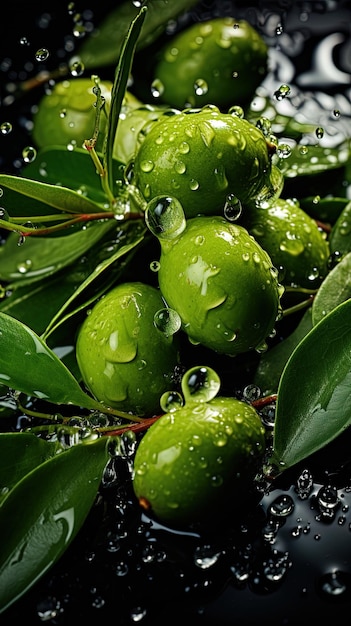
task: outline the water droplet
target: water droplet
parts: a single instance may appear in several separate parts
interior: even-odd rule
[[[164,92],[164,86],[161,80],[156,78],[152,83],[151,86],[151,93],[154,98],[159,98]]]
[[[318,139],[322,139],[324,135],[324,129],[322,127],[318,127],[315,132]]]
[[[31,269],[32,265],[32,261],[29,259],[26,260],[17,265],[17,271],[21,274],[25,274]]]
[[[163,393],[160,399],[160,404],[162,411],[166,412],[172,412],[180,408],[184,405],[184,400],[182,396],[179,392],[175,391],[170,391]]]
[[[279,101],[280,101],[289,96],[291,91],[289,86],[286,84],[282,84],[274,93],[275,98]]]
[[[156,260],[155,260],[150,263],[150,267],[151,271],[156,272],[158,272],[160,268],[160,262]]]
[[[269,513],[276,517],[285,517],[289,515],[293,512],[294,508],[294,502],[291,496],[285,494],[281,494],[283,495],[277,497],[269,506]]]
[[[159,329],[163,334],[168,337],[173,335],[180,329],[181,325],[181,319],[178,313],[174,309],[168,308],[163,308],[156,312],[154,316],[154,323],[155,327]]]
[[[197,367],[194,367],[188,370],[183,376],[181,384],[183,394],[185,401],[208,402],[216,396],[220,388],[221,381],[217,373],[212,368],[205,366],[201,366]]]
[[[3,122],[0,127],[1,134],[3,135],[7,135],[11,133],[12,129],[12,124],[9,122]]]
[[[203,79],[200,78],[196,80],[194,84],[194,89],[195,93],[197,96],[201,96],[205,95],[208,91],[208,87],[207,82]]]
[[[264,117],[260,117],[257,121],[256,123],[256,127],[261,130],[261,131],[265,136],[266,137],[270,137],[272,128],[271,127],[271,122],[268,118]]]
[[[235,106],[231,106],[228,110],[228,114],[238,117],[241,119],[245,118],[244,117],[244,111],[242,107],[238,105],[233,105]]]
[[[161,240],[171,240],[176,238],[183,232],[186,227],[186,222],[183,209],[180,203],[176,198],[165,196],[157,196],[148,203],[145,213],[145,220],[148,227],[153,234]]]
[[[84,72],[85,68],[84,63],[80,60],[74,60],[76,61],[71,61],[69,68],[70,72],[73,77],[77,77],[81,76]]]
[[[37,155],[37,152],[35,148],[31,146],[28,146],[23,149],[22,154],[23,158],[25,163],[30,163],[34,161]]]
[[[291,149],[290,145],[285,143],[280,143],[282,144],[278,144],[277,149],[277,153],[279,157],[284,159],[289,157],[291,154]]]
[[[40,62],[42,62],[48,59],[49,56],[49,52],[47,48],[40,48],[36,51],[35,56],[36,60]]]
[[[340,601],[345,601],[346,597],[350,594],[351,588],[351,577],[349,573],[343,572],[339,570],[335,570],[335,571],[327,573],[320,578],[318,585],[319,592],[323,595],[333,600],[340,599]]]
[[[240,200],[233,194],[228,194],[225,204],[224,209],[224,217],[230,222],[234,222],[238,220],[242,213],[242,205]]]

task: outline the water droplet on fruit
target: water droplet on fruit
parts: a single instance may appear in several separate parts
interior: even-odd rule
[[[244,111],[242,107],[238,105],[234,105],[228,109],[228,112],[229,114],[239,118],[242,119],[244,118]]]
[[[229,222],[234,222],[238,220],[242,213],[242,205],[240,200],[233,194],[228,194],[224,207],[224,216]]]
[[[174,309],[168,308],[163,308],[156,312],[154,316],[154,325],[163,333],[168,337],[173,335],[180,329],[181,325],[181,319],[178,313]]]
[[[176,198],[168,196],[156,196],[147,205],[145,213],[145,220],[148,227],[152,233],[162,241],[167,240],[172,240],[176,238],[183,232],[186,227],[186,222],[184,212],[180,203]]]
[[[170,391],[163,393],[160,399],[160,404],[162,411],[167,413],[172,412],[180,408],[184,405],[184,400],[182,396],[179,392],[175,391]]]
[[[181,386],[185,402],[189,401],[208,402],[216,396],[220,388],[221,382],[219,376],[212,368],[205,366],[194,367],[185,372],[181,382]]]

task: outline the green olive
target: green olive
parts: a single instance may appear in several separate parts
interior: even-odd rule
[[[268,253],[274,265],[279,271],[279,277],[283,285],[300,287],[308,289],[316,289],[328,272],[328,262],[330,255],[329,246],[326,236],[319,228],[315,220],[308,215],[300,206],[297,200],[277,198],[266,208],[260,207],[245,213],[245,225],[249,231],[260,244]]]
[[[199,110],[191,110],[162,118],[153,125],[140,147],[135,159],[134,168],[135,183],[147,201],[158,195],[170,195],[176,197],[182,205],[186,217],[194,217],[200,214],[207,215],[222,214],[228,204],[235,203],[250,204],[275,195],[281,190],[282,177],[271,162],[271,150],[275,149],[267,141],[261,130],[246,120],[233,113],[222,114],[216,107],[205,107]]]
[[[265,435],[260,417],[252,406],[233,398],[216,397],[208,402],[189,402],[182,407],[159,418],[148,430],[143,437],[138,447],[134,462],[133,488],[140,505],[163,522],[186,524],[205,520],[215,506],[216,514],[220,506],[224,508],[240,493],[244,493],[252,483],[265,449]]]
[[[230,355],[234,355],[254,349],[259,350],[264,349],[266,338],[273,332],[275,323],[280,312],[280,297],[283,290],[277,280],[277,272],[273,266],[270,257],[242,226],[231,223],[217,215],[212,217],[197,217],[187,220],[186,227],[179,235],[171,239],[160,238],[161,246],[160,267],[158,273],[159,285],[163,296],[169,307],[177,312],[181,319],[183,329],[193,343],[199,343],[219,353]]]
[[[54,145],[66,145],[73,143],[76,147],[81,148],[85,140],[91,139],[94,133],[96,116],[95,104],[97,99],[93,91],[95,83],[92,79],[84,78],[76,78],[71,80],[65,80],[57,83],[51,92],[43,96],[33,117],[33,125],[32,136],[35,143],[39,148]],[[101,90],[101,94],[105,100],[106,113],[110,107],[112,83],[108,81],[100,81],[99,86]],[[142,104],[127,90],[122,107],[123,116],[130,110]],[[107,115],[102,111],[100,117],[99,135],[96,147],[97,151],[102,148],[104,133],[107,126]]]
[[[118,409],[142,416],[150,416],[160,412],[160,396],[167,390],[174,386],[174,374],[179,358],[177,337],[170,333],[164,332],[155,325],[155,314],[166,309],[159,290],[152,286],[139,282],[119,284],[99,300],[88,314],[79,330],[76,345],[77,360],[84,383],[93,395],[104,404]]]
[[[189,106],[202,106],[209,103],[215,104],[221,108],[233,105],[244,105],[251,101],[257,88],[267,74],[268,48],[262,37],[248,22],[230,17],[224,17],[193,24],[172,38],[163,51],[155,70],[154,90],[159,94],[159,99],[173,107],[182,108]]]

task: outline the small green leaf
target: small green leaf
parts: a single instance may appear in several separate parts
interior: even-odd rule
[[[56,404],[73,404],[87,408],[94,409],[101,407],[99,403],[83,392],[77,381],[66,367],[55,354],[34,331],[17,320],[3,313],[0,313],[0,382],[11,388],[22,392],[28,395],[43,399]]]
[[[19,285],[37,281],[54,274],[72,263],[88,250],[107,233],[116,227],[114,219],[91,223],[88,227],[64,236],[54,237],[27,237],[23,245],[18,246],[18,235],[10,233],[4,245],[0,247],[0,279],[10,283],[15,282]]]
[[[306,336],[295,349],[288,361],[281,377],[278,394],[274,432],[272,461],[282,471],[297,463],[323,447],[339,435],[351,422],[351,335],[350,330],[351,308],[351,300],[347,300],[322,319]]]
[[[38,438],[35,434],[29,433],[0,433],[0,493],[6,495],[13,487],[18,482],[28,473],[48,459],[56,455],[62,448],[58,442],[51,442]]]
[[[312,328],[311,313],[311,307],[305,313],[294,331],[284,339],[266,352],[262,354],[256,371],[254,377],[254,384],[259,387],[264,395],[269,395],[273,393],[277,393],[280,379],[284,368],[293,351],[301,341]]]
[[[80,193],[59,185],[49,184],[18,176],[0,174],[0,188],[9,189],[16,192],[22,196],[26,196],[50,207],[52,212],[53,207],[61,211],[71,213],[94,213],[102,209],[97,204]],[[10,210],[6,205],[6,195],[4,191],[5,209]],[[18,200],[23,210],[23,198]]]
[[[108,461],[108,439],[101,438],[92,443],[78,445],[44,462],[28,474],[13,488],[0,507],[0,613],[22,596],[59,558],[65,551],[81,527],[97,495],[104,469]]]
[[[340,214],[333,227],[329,237],[330,253],[339,252],[343,254],[351,252],[351,201],[349,201]]]
[[[115,74],[115,78],[111,94],[110,115],[109,115],[106,138],[104,143],[103,158],[104,168],[107,174],[108,184],[110,190],[114,190],[113,159],[113,150],[122,103],[124,98],[130,76],[136,45],[147,11],[147,7],[143,6],[130,25],[126,39],[125,39]]]
[[[87,38],[83,43],[77,53],[79,57],[83,62],[86,68],[92,68],[116,64],[119,58],[126,33],[132,20],[136,17],[136,6],[128,0],[115,6],[117,7],[100,24],[93,37]],[[161,0],[149,0],[147,4],[148,12],[138,42],[139,49],[155,40],[162,32],[167,22],[186,10],[197,4],[198,0],[179,0],[168,2]]]
[[[312,306],[312,321],[314,326],[337,306],[351,297],[351,252],[345,255],[338,264],[330,271],[321,284],[314,299]]]
[[[344,143],[334,148],[328,147],[323,147],[317,144],[305,146],[297,145],[293,148],[288,158],[282,158],[277,164],[279,168],[286,178],[294,178],[298,176],[309,176],[323,173],[330,170],[334,170],[345,166],[350,156],[350,150],[348,142]]]

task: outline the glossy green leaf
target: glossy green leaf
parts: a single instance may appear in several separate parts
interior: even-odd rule
[[[10,283],[15,282],[19,285],[39,280],[52,275],[71,264],[88,250],[107,233],[117,227],[114,219],[98,222],[91,222],[88,227],[63,236],[55,237],[27,237],[23,245],[18,246],[18,234],[10,233],[4,245],[0,247],[0,279]]]
[[[131,23],[125,40],[123,46],[115,74],[115,78],[111,94],[110,114],[108,121],[106,139],[104,143],[103,158],[104,168],[107,173],[109,189],[114,190],[113,159],[113,150],[122,103],[124,98],[130,76],[136,46],[148,7],[144,6],[140,10],[138,14]]]
[[[330,253],[339,252],[343,254],[351,252],[351,201],[349,201],[340,214],[333,227],[329,237]]]
[[[324,173],[329,170],[333,170],[345,166],[350,156],[350,149],[347,141],[344,143],[334,148],[328,147],[323,147],[319,145],[310,145],[306,146],[296,145],[292,150],[288,158],[281,158],[277,164],[279,168],[286,178],[294,178],[298,176],[307,176]]]
[[[80,444],[44,462],[28,474],[13,488],[0,507],[0,613],[20,597],[54,564],[67,548],[81,527],[96,497],[100,485],[103,472],[109,457],[107,449],[108,439],[101,438],[91,444]]]
[[[32,433],[0,433],[0,494],[4,497],[13,487],[18,482],[27,474],[36,467],[62,450],[62,446],[57,442],[50,442],[39,438]]]
[[[87,408],[94,409],[101,407],[99,403],[85,394],[71,373],[56,355],[34,331],[14,318],[0,312],[0,382],[11,388],[22,392],[28,395],[43,399],[56,404],[73,404]]]
[[[73,315],[82,310],[91,304],[111,286],[115,282],[122,272],[138,246],[143,242],[146,233],[148,232],[142,224],[139,228],[134,222],[132,232],[127,230],[126,239],[122,239],[123,245],[120,247],[106,259],[100,262],[89,275],[75,290],[53,317],[44,332],[43,337],[47,338],[57,327]],[[90,289],[88,299],[83,299],[75,309],[69,311],[75,301],[93,285],[98,285],[92,296]]]
[[[22,174],[23,177],[54,185],[60,184],[62,186],[73,190],[87,197],[102,206],[108,201],[102,188],[100,176],[96,173],[96,168],[87,150],[81,148],[77,148],[73,151],[69,151],[63,146],[57,146],[55,147],[46,147],[39,151],[35,160],[24,168]],[[113,167],[115,179],[122,180],[123,173],[120,163],[114,160]]]
[[[272,461],[280,470],[284,470],[297,463],[323,447],[344,431],[351,423],[351,334],[350,330],[351,310],[351,300],[347,300],[322,319],[306,336],[295,349],[288,361],[281,377],[278,394],[274,432]]]
[[[301,198],[299,201],[301,207],[308,215],[317,220],[331,224],[334,224],[349,201],[347,198],[339,197],[329,197],[321,198],[314,196],[312,197]]]
[[[312,328],[311,311],[310,307],[304,314],[294,331],[290,333],[287,337],[261,355],[259,363],[254,376],[254,384],[258,386],[261,390],[263,395],[269,395],[277,392],[281,376],[284,368],[289,358],[294,350],[300,342]]]
[[[337,306],[351,297],[351,252],[344,256],[341,260],[329,273],[323,281],[318,290],[313,302],[312,309],[312,319],[313,325],[317,324],[324,317]]]
[[[84,64],[88,69],[109,65],[115,65],[118,61],[127,31],[131,22],[136,16],[138,11],[133,3],[125,0],[101,22],[93,36],[84,40],[77,53]],[[163,0],[148,0],[147,5],[148,11],[138,42],[138,50],[151,43],[163,32],[163,28],[167,22],[196,4],[199,0],[178,0],[170,2]]]
[[[6,188],[16,192],[20,195],[18,202],[23,212],[23,196],[28,197],[50,207],[52,213],[52,208],[58,209],[63,212],[72,213],[94,213],[102,209],[97,204],[79,192],[59,185],[45,183],[23,177],[4,174],[0,174],[0,186],[4,191],[4,207],[9,210],[6,204]]]

